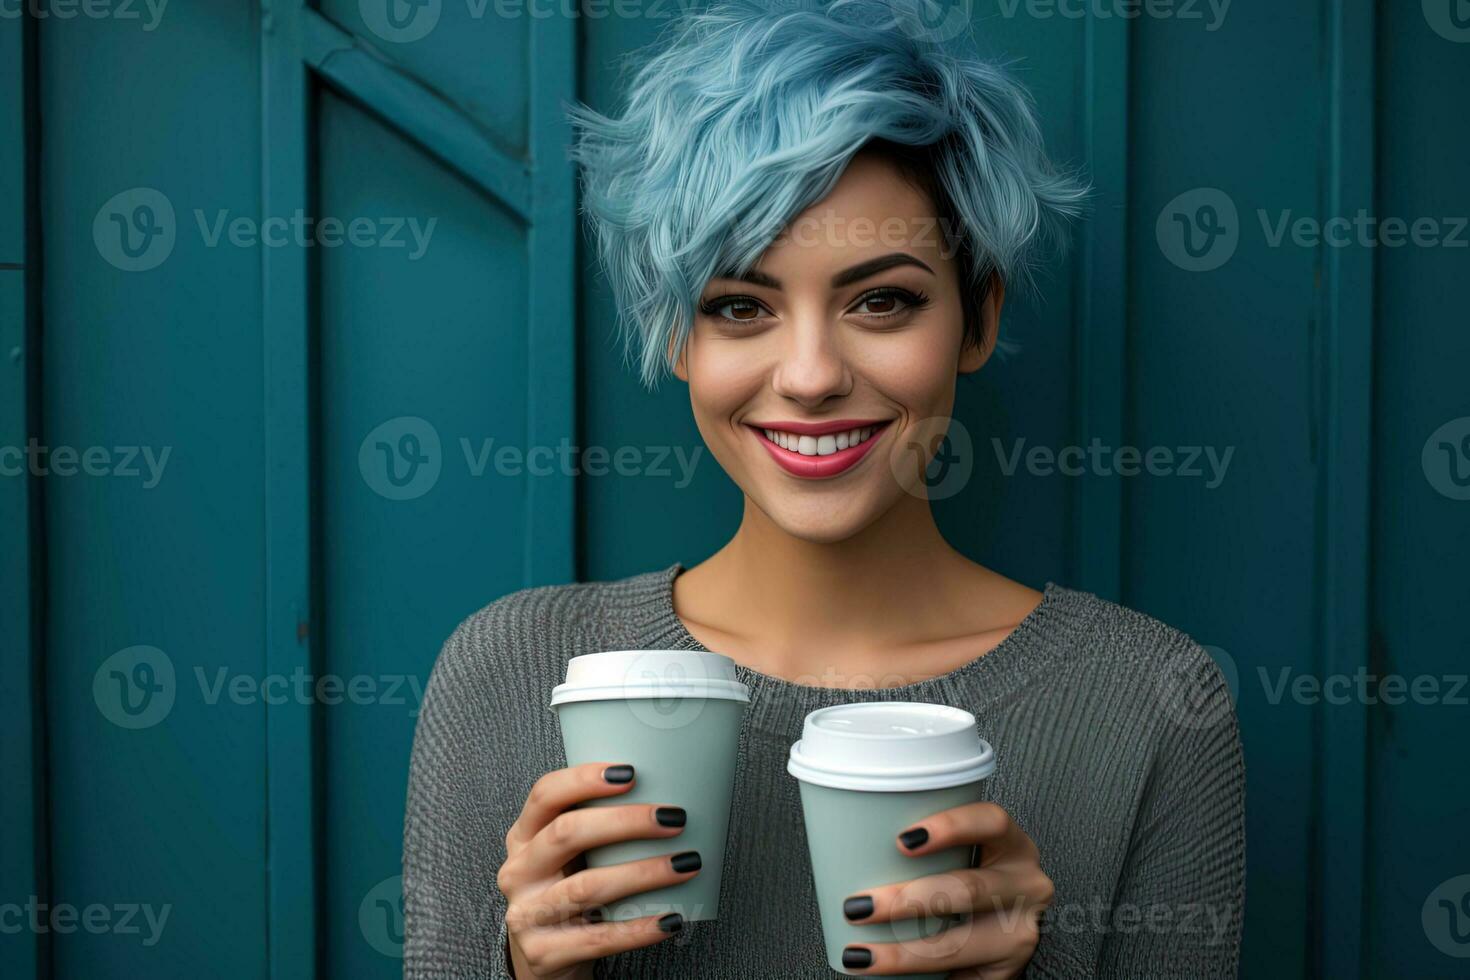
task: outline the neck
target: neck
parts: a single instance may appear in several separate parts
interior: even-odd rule
[[[871,648],[924,632],[926,622],[944,622],[958,571],[976,569],[942,538],[925,499],[906,497],[881,518],[852,538],[825,544],[793,537],[777,526],[747,498],[741,526],[728,545],[706,563],[709,580],[725,609],[759,610],[759,631],[794,653],[807,643],[849,648]]]

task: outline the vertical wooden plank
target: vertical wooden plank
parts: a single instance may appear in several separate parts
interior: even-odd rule
[[[1320,644],[1324,676],[1353,676],[1369,666],[1368,610],[1373,380],[1372,362],[1375,248],[1325,248],[1324,257],[1322,333],[1322,465],[1319,470],[1322,514],[1318,581],[1321,616]],[[1366,737],[1367,706],[1357,699],[1321,710],[1321,795],[1318,819],[1321,880],[1318,946],[1318,975],[1346,978],[1362,976],[1362,939]],[[1374,195],[1375,93],[1375,6],[1334,0],[1328,6],[1328,78],[1330,106],[1324,213],[1330,215],[1376,214]]]
[[[266,661],[268,673],[288,677],[301,670],[313,675],[312,573],[310,496],[311,390],[307,256],[302,246],[262,250],[262,285],[265,449]],[[268,965],[273,980],[316,976],[317,863],[314,774],[316,757],[311,700],[287,698],[267,705],[267,745]],[[300,0],[266,0],[262,6],[262,214],[289,215],[307,207],[307,124],[306,73],[301,54]]]
[[[533,170],[532,212],[528,234],[529,288],[529,330],[527,339],[528,445],[555,449],[564,438],[576,445],[576,350],[575,189],[568,149],[570,138],[564,107],[576,94],[576,17],[553,16],[532,19],[530,69],[530,149]],[[573,475],[558,469],[550,475],[528,477],[524,570],[527,585],[569,581],[576,573]]]
[[[1079,280],[1076,333],[1077,441],[1085,447],[1094,437],[1109,447],[1123,445],[1126,371],[1127,263],[1127,192],[1129,40],[1127,19],[1088,17],[1086,23],[1083,118],[1088,166],[1094,190],[1090,220],[1086,223],[1078,268]],[[1121,575],[1123,478],[1090,473],[1082,479],[1077,499],[1071,557],[1077,586],[1114,601],[1121,601]]]
[[[18,454],[33,431],[31,392],[35,380],[31,282],[36,274],[27,240],[33,212],[30,160],[34,135],[29,102],[33,84],[29,20],[9,18],[0,21],[0,455],[0,625],[0,770],[6,786],[0,800],[0,888],[0,903],[25,904],[33,895],[44,899],[46,848],[44,792],[44,697],[35,619],[38,578],[34,562],[38,556],[37,489]],[[0,931],[0,960],[16,978],[42,977],[45,964],[45,937],[24,928]]]

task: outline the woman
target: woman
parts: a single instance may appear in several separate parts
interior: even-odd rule
[[[1208,656],[1185,636],[1144,616],[1051,584],[1041,593],[966,560],[940,537],[919,479],[950,414],[958,375],[980,370],[995,349],[1006,286],[1024,277],[1046,236],[1080,207],[1082,188],[1047,163],[1026,94],[995,67],[948,53],[873,0],[818,11],[730,6],[688,17],[637,75],[621,118],[576,111],[586,208],[645,380],[668,369],[685,383],[703,440],[744,494],[744,518],[730,543],[704,562],[623,580],[528,590],[499,600],[465,621],[445,644],[426,695],[413,753],[404,845],[407,976],[744,978],[828,976],[795,781],[785,771],[786,754],[811,709],[873,698],[941,702],[973,711],[1002,763],[984,802],[938,813],[893,841],[903,854],[977,843],[981,863],[962,875],[873,888],[846,903],[855,922],[916,914],[897,900],[974,912],[969,927],[924,943],[854,945],[843,956],[854,974],[948,972],[957,977],[1224,977],[1236,971],[1243,896],[1243,771],[1227,688]],[[655,806],[576,808],[581,801],[627,792],[638,776],[618,759],[566,770],[549,696],[570,657],[601,649],[714,649],[735,659],[752,698],[742,737],[719,921],[684,924],[676,913],[618,924],[598,920],[602,905],[699,874],[700,856],[680,851],[681,813]],[[588,871],[578,856],[590,847],[630,838],[669,838],[669,857]]]

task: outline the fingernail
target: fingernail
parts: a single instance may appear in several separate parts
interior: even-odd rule
[[[658,926],[660,930],[666,933],[673,933],[679,931],[683,925],[683,918],[681,914],[677,913],[670,913],[661,917],[658,921]]]
[[[844,902],[843,909],[845,917],[850,921],[856,921],[868,918],[874,912],[874,902],[870,896],[864,895],[849,898]]]
[[[584,920],[590,923],[598,923],[604,921],[605,913],[601,908],[590,908],[584,911],[583,916]]]
[[[629,765],[616,765],[606,768],[603,772],[604,779],[610,784],[626,784],[632,781],[634,777],[634,768]]]
[[[929,838],[929,834],[926,828],[921,827],[904,832],[899,836],[899,840],[905,848],[912,850],[921,846],[927,842]]]
[[[685,825],[687,817],[684,809],[676,807],[658,807],[655,812],[656,821],[662,826],[669,827],[681,827]]]
[[[846,968],[867,968],[873,963],[873,957],[871,951],[865,947],[855,946],[849,946],[844,949],[842,955],[842,965]]]
[[[702,866],[702,860],[698,851],[687,851],[675,855],[670,859],[674,871],[680,873],[686,873],[699,870]]]

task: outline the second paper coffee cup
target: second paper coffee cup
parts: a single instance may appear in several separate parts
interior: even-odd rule
[[[864,702],[818,709],[805,717],[802,738],[792,746],[787,769],[799,781],[813,877],[830,968],[845,974],[841,951],[849,944],[905,943],[910,951],[924,948],[920,941],[950,927],[949,909],[929,909],[916,917],[866,925],[846,921],[843,900],[883,885],[969,868],[973,848],[959,846],[916,858],[899,853],[896,835],[935,813],[981,799],[981,782],[995,770],[995,752],[978,735],[975,716],[959,708],[916,702]],[[906,974],[912,980],[942,980],[946,972]]]
[[[610,806],[643,803],[682,807],[688,816],[684,831],[675,837],[621,842],[586,851],[587,866],[594,868],[691,850],[700,852],[701,872],[682,884],[629,896],[607,906],[606,918],[614,922],[677,911],[687,921],[714,920],[717,916],[740,730],[750,693],[737,679],[734,661],[721,655],[702,651],[610,651],[574,657],[569,661],[565,682],[553,690],[551,705],[560,722],[568,767],[597,760],[634,766],[634,787],[626,793],[587,802],[586,806]]]

